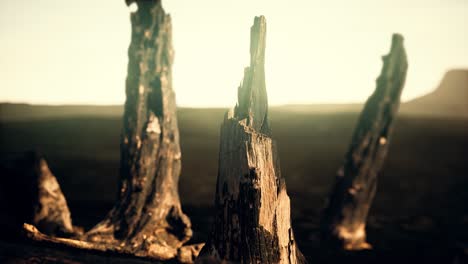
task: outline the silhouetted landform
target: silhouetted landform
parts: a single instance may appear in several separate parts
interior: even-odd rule
[[[34,105],[26,104],[4,103],[0,103],[0,119],[4,121],[38,120],[45,119],[58,119],[82,117],[98,117],[100,118],[123,117],[123,105],[111,105],[105,106],[89,105],[59,105],[55,106],[49,105]]]
[[[455,70],[451,70],[447,72],[436,89],[432,92],[428,94],[412,100],[402,105],[401,110],[404,113],[421,116],[440,116],[438,117],[448,116],[461,117],[468,118],[468,69],[457,69]]]
[[[447,72],[443,78],[440,84],[433,92],[401,104],[400,109],[400,115],[410,115],[428,117],[445,117],[468,118],[468,69],[455,69]],[[61,118],[88,117],[120,117],[123,113],[123,105],[117,105],[100,106],[96,105],[38,105],[7,103],[0,103],[0,120],[10,121],[21,120],[52,119]],[[335,113],[358,112],[362,110],[363,104],[355,103],[357,104],[314,104],[274,106],[269,108],[273,111],[288,111],[308,113]],[[224,111],[224,108],[198,108],[195,110],[212,111]],[[179,112],[192,111],[192,108],[178,107]]]

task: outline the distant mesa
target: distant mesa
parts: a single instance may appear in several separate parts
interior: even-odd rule
[[[400,114],[423,117],[468,118],[468,69],[454,69],[447,72],[438,86],[434,91],[422,96],[401,104],[400,109]],[[277,107],[275,109],[307,113],[311,112],[316,113],[359,113],[363,107],[362,103],[356,103],[352,104],[318,104],[296,105],[288,105]]]
[[[430,93],[407,102],[401,106],[401,112],[405,114],[428,116],[461,117],[468,117],[468,69],[454,69],[447,72],[438,86],[434,91]]]
[[[408,115],[426,117],[441,117],[468,118],[468,69],[454,69],[447,72],[438,86],[433,92],[401,104],[399,112],[403,115]],[[59,106],[6,103],[0,103],[0,121],[24,121],[50,119],[77,118],[89,117],[106,118],[120,118],[123,112],[123,105],[104,106],[74,105],[61,105]],[[272,112],[291,111],[305,113],[359,113],[362,109],[362,104],[356,103],[354,104],[321,104],[291,105],[277,106],[271,107]],[[197,110],[206,113],[222,112],[225,110],[206,108]],[[178,109],[181,115],[194,110],[182,107]]]

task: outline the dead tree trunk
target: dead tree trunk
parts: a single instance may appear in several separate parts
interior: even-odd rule
[[[190,219],[182,212],[178,191],[178,182],[181,169],[181,157],[174,91],[172,89],[172,66],[173,58],[171,18],[164,12],[160,0],[132,0],[126,4],[136,3],[138,7],[137,11],[131,14],[132,38],[128,53],[129,59],[126,86],[126,98],[121,139],[120,190],[116,204],[104,219],[88,232],[74,239],[66,239],[46,236],[37,231],[33,226],[25,225],[25,230],[28,236],[36,240],[90,250],[107,251],[129,254],[161,260],[176,259],[181,262],[192,262],[202,245],[183,246],[192,236]]]
[[[266,24],[265,18],[261,16],[255,18],[251,31],[250,55],[251,53],[250,67],[246,67],[243,81],[238,90],[238,105],[226,114],[221,130],[219,160],[219,167],[215,200],[216,213],[214,230],[199,260],[214,258],[219,261],[224,260],[245,263],[299,263],[303,261],[302,255],[298,250],[291,225],[290,214],[290,201],[286,191],[285,182],[280,173],[279,162],[276,152],[275,142],[272,140],[268,117],[268,107],[264,71]]]
[[[368,212],[376,190],[377,176],[385,160],[394,121],[400,102],[400,97],[405,81],[407,69],[407,62],[406,55],[403,45],[403,39],[401,35],[394,34],[390,52],[387,56],[383,57],[383,68],[380,76],[377,80],[377,88],[367,101],[361,114],[342,168],[338,171],[335,184],[332,191],[322,219],[322,242],[330,247],[351,250],[357,250],[371,248],[366,241],[366,234],[365,229]]]
[[[192,234],[190,219],[182,212],[178,192],[178,182],[181,169],[181,153],[179,143],[175,98],[172,88],[172,67],[173,57],[171,19],[164,11],[160,1],[136,1],[139,10],[131,14],[132,38],[128,53],[129,57],[125,109],[123,120],[123,130],[121,138],[120,192],[118,201],[105,220],[100,223],[86,234],[86,238],[90,241],[121,244],[136,252],[147,252],[151,255],[156,255],[163,259],[174,258],[182,244],[190,239]]]

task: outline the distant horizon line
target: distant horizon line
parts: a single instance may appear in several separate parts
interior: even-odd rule
[[[124,103],[118,104],[110,104],[102,103],[104,104],[86,103],[35,103],[20,101],[0,101],[0,105],[10,104],[11,105],[17,105],[40,106],[53,106],[57,107],[70,106],[94,106],[101,107],[108,106],[108,107],[115,106],[124,106]],[[322,102],[298,103],[276,104],[269,104],[269,107],[275,107],[298,106],[335,106],[358,105],[363,105],[367,99],[360,102]],[[221,108],[230,108],[235,105],[225,106],[217,105],[213,106],[207,105],[208,106],[188,105],[177,105],[178,108],[198,108],[202,109],[207,108],[214,108],[212,109]],[[401,103],[407,103],[430,94],[434,91],[409,99],[405,100],[401,100]]]
[[[121,103],[103,103],[99,104],[93,103],[76,102],[70,103],[51,103],[35,102],[15,101],[11,101],[7,100],[5,101],[0,101],[0,105],[7,104],[25,105],[36,106],[103,106],[123,106],[125,102]],[[270,107],[302,106],[318,106],[322,105],[333,106],[358,105],[363,105],[368,97],[362,101],[336,102],[300,102],[296,103],[276,104],[269,104]],[[431,94],[437,90],[444,79],[450,74],[458,72],[468,72],[468,68],[464,67],[454,67],[446,70],[438,85],[432,90],[426,93],[407,99],[401,99],[401,103],[408,103],[412,101]],[[234,106],[210,105],[206,106],[181,104],[176,107],[183,108],[195,108],[204,109],[208,108],[212,109],[221,108],[230,108]]]
[[[79,106],[98,107],[111,107],[124,106],[124,103],[120,104],[98,104],[76,103],[64,104],[60,103],[56,104],[57,103],[34,103],[24,102],[4,101],[0,101],[0,105],[14,105],[37,106],[62,107],[75,107]],[[313,102],[309,103],[301,103],[279,104],[269,104],[269,107],[276,107],[299,106],[337,106],[358,105],[362,105],[366,102],[347,102],[343,103],[339,102],[332,103],[334,102],[317,103]],[[208,108],[212,109],[221,108],[230,108],[234,105],[229,106],[225,106],[217,105],[213,106],[181,105],[177,105],[178,108],[198,108],[203,109]],[[401,103],[409,102],[417,98],[414,98]]]

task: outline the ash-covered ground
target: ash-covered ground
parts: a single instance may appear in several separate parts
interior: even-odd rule
[[[369,215],[368,236],[375,249],[367,252],[340,254],[331,254],[320,248],[318,238],[318,228],[321,210],[346,151],[358,116],[358,112],[324,112],[273,108],[270,115],[274,138],[277,140],[282,172],[286,179],[291,202],[293,226],[300,249],[311,263],[336,263],[345,261],[353,263],[468,263],[468,232],[468,120],[463,118],[423,117],[400,115],[395,127],[387,161],[379,178],[377,194]],[[74,224],[89,228],[103,217],[110,208],[116,196],[118,184],[119,144],[121,122],[120,113],[112,114],[104,112],[101,116],[98,109],[93,115],[43,115],[39,117],[15,116],[0,120],[0,159],[5,160],[13,154],[35,149],[45,154],[50,167],[60,183],[70,207]],[[181,109],[178,114],[181,139],[183,168],[179,188],[184,211],[191,217],[194,231],[193,242],[203,242],[210,233],[218,159],[219,129],[225,109]],[[19,240],[14,241],[2,238],[0,245],[0,262],[18,263],[88,263],[92,262],[111,263],[139,263],[144,261],[112,256],[92,256],[60,249],[45,248]]]

